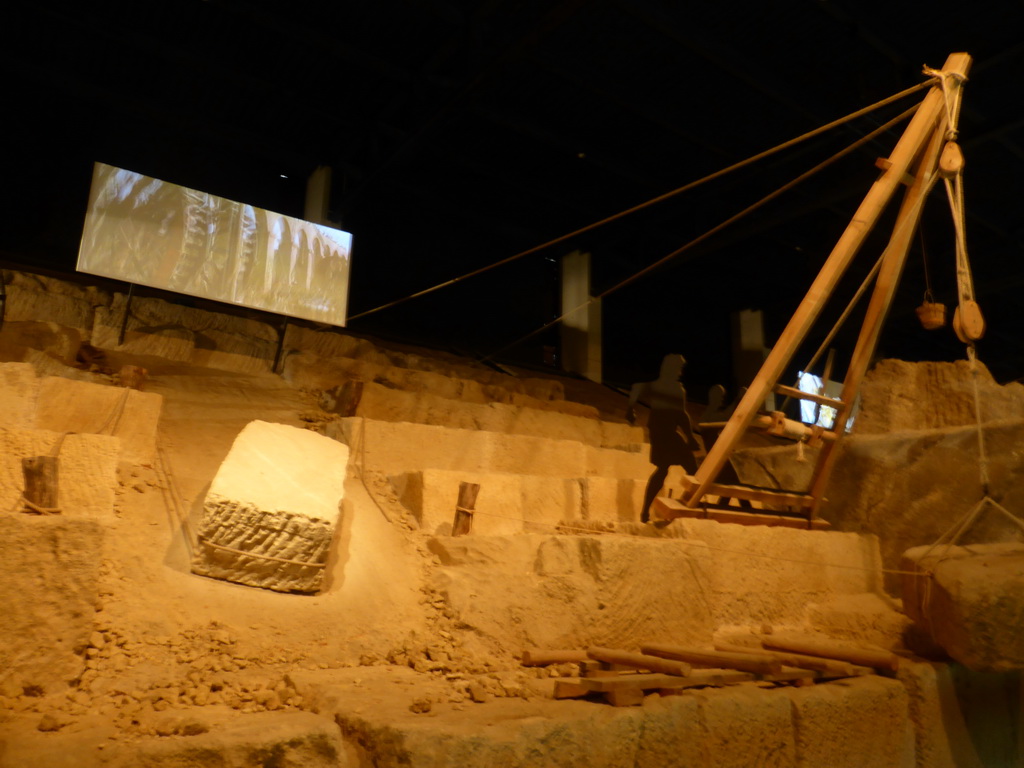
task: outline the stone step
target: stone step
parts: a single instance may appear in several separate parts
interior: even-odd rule
[[[353,459],[368,468],[390,475],[426,469],[435,469],[476,473],[498,473],[542,476],[556,478],[598,477],[622,479],[646,478],[653,469],[645,452],[596,447],[577,440],[553,439],[529,435],[509,434],[422,424],[373,420],[356,416],[326,423],[326,434],[349,445],[354,453]]]
[[[509,402],[474,402],[442,396],[428,390],[397,390],[390,386],[374,382],[364,384],[355,414],[379,421],[408,422],[456,428],[580,441],[590,445],[636,452],[646,448],[644,429],[627,424],[599,420],[596,413],[579,415],[561,411],[564,404],[557,401],[539,401],[524,395],[514,395]],[[340,413],[346,409],[341,386],[321,393],[320,407],[329,412]],[[588,407],[572,403],[580,412]]]

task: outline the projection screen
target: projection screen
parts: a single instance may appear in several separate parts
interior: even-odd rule
[[[352,238],[350,233],[257,208],[101,163],[96,162],[77,266],[81,272],[337,326],[345,326]]]

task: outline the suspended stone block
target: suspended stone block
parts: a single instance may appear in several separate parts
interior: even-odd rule
[[[310,431],[281,424],[253,421],[238,435],[207,492],[192,571],[201,575],[282,592],[316,592],[321,589],[326,562],[339,520],[349,447]]]
[[[951,657],[975,672],[1005,672],[1024,669],[1024,634],[1020,629],[1024,614],[1024,543],[1002,543],[949,547],[915,547],[904,553],[903,570],[917,573],[903,575],[903,600],[905,612]]]

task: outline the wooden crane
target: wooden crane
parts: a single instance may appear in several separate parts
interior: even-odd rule
[[[878,162],[882,172],[869,191],[765,361],[694,476],[684,479],[684,494],[680,500],[658,499],[653,510],[662,518],[697,516],[732,520],[752,514],[734,507],[715,510],[708,497],[755,501],[784,514],[765,517],[764,523],[814,527],[828,525],[817,517],[856,394],[874,354],[887,311],[890,306],[928,193],[940,178],[959,175],[963,161],[955,142],[956,106],[972,60],[967,53],[950,54],[934,85],[928,92],[888,159]],[[813,395],[779,384],[779,380],[882,212],[903,183],[907,185],[890,240],[883,253],[870,300],[838,399]],[[753,427],[789,437],[808,437],[810,445],[821,445],[807,492],[784,492],[716,483],[717,479],[747,430]],[[836,408],[834,427],[828,430],[789,421],[780,413],[761,415],[758,410],[772,392]],[[974,302],[968,272],[966,280],[960,279],[960,304],[954,326],[963,341],[971,343],[984,332],[984,323]],[[958,227],[958,276],[966,270],[961,268],[962,223]]]

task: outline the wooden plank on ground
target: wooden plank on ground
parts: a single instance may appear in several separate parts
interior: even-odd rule
[[[592,690],[582,685],[575,679],[561,679],[555,680],[553,698],[557,699],[572,698],[578,698],[584,696]]]
[[[815,680],[819,677],[820,673],[816,671],[795,667],[783,666],[780,672],[776,673],[759,676],[760,679],[766,682],[791,683],[798,685],[806,685],[813,684]]]
[[[772,636],[761,641],[766,648],[849,662],[882,670],[894,672],[899,669],[899,657],[888,651],[851,645],[813,638]]]
[[[778,650],[768,650],[761,648],[750,648],[741,645],[726,643],[715,643],[716,649],[731,652],[749,653],[771,657],[788,666],[815,670],[830,678],[843,677],[851,677],[858,674],[857,669],[867,669],[867,673],[874,672],[870,668],[858,667],[846,661],[828,659]]]

